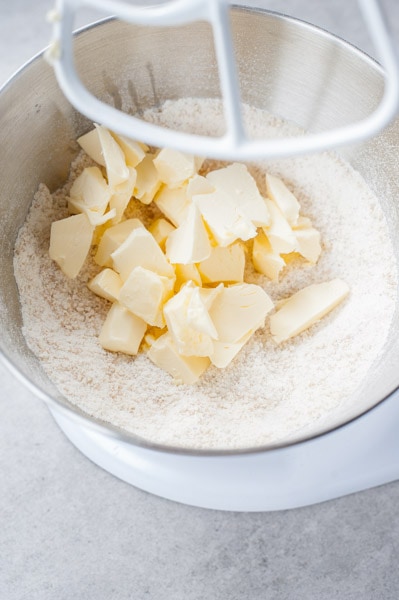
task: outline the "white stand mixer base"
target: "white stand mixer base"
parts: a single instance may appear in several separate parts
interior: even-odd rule
[[[386,483],[399,478],[399,438],[397,427],[399,420],[399,396],[394,395],[361,418],[333,432],[303,443],[271,451],[238,455],[202,456],[167,453],[136,446],[110,437],[72,420],[67,414],[51,406],[51,411],[56,421],[69,440],[85,455],[99,466],[126,482],[148,492],[174,501],[205,508],[236,511],[267,511],[287,509],[314,504]]]

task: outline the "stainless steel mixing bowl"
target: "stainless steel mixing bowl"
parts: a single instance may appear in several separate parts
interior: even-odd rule
[[[53,190],[66,179],[70,163],[78,151],[75,139],[92,125],[71,107],[58,88],[52,70],[39,55],[14,76],[0,93],[0,217],[1,229],[0,252],[0,346],[2,354],[15,373],[53,408],[72,420],[134,446],[155,447],[147,442],[85,415],[60,394],[45,374],[24,340],[18,294],[13,272],[13,250],[17,233],[25,218],[34,193],[39,183],[44,182]],[[325,32],[290,18],[256,10],[233,9],[232,22],[243,101],[269,111],[312,131],[320,131],[364,118],[378,104],[383,88],[383,77],[377,64],[353,47]],[[78,70],[89,89],[100,98],[133,112],[179,97],[219,97],[219,87],[210,29],[204,22],[177,28],[142,28],[111,20],[106,20],[79,33],[76,39],[76,58]],[[380,199],[388,218],[396,249],[399,254],[399,185],[398,168],[399,120],[375,139],[341,152],[361,174]],[[301,434],[302,438],[317,436],[357,417],[389,396],[399,386],[399,328],[397,315],[384,356],[370,372],[361,394],[332,414],[327,421]],[[158,447],[162,452],[173,452],[172,448]]]

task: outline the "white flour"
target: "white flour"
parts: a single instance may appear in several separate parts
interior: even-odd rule
[[[266,169],[283,178],[300,200],[303,214],[310,217],[322,235],[323,253],[316,267],[308,267],[301,261],[291,266],[277,285],[248,269],[246,280],[261,284],[275,301],[307,285],[338,277],[345,280],[352,290],[349,299],[318,324],[291,341],[277,347],[270,338],[268,327],[257,332],[229,367],[223,370],[210,367],[197,385],[177,387],[166,373],[157,368],[142,353],[135,358],[105,352],[98,343],[98,334],[109,306],[108,302],[95,296],[86,287],[87,279],[100,270],[91,259],[77,280],[69,281],[48,257],[50,223],[67,215],[65,198],[71,182],[52,196],[44,185],[40,186],[25,224],[20,232],[15,251],[15,274],[19,287],[26,339],[48,374],[63,394],[87,413],[155,442],[195,448],[244,448],[278,441],[322,417],[349,399],[363,381],[369,368],[380,354],[386,340],[395,307],[397,283],[395,261],[383,214],[377,200],[359,175],[334,155],[325,153],[317,156],[271,162],[251,168],[261,191],[265,194],[264,175]],[[186,100],[165,104],[162,112],[147,113],[146,119],[183,129],[194,128],[200,133],[217,134],[221,129],[221,106],[216,100]],[[294,135],[296,130],[254,109],[247,109],[249,128],[259,136]],[[73,169],[70,182],[87,162],[79,160]]]

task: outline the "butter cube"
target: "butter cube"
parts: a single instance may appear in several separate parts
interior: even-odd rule
[[[188,181],[186,189],[187,198],[191,201],[193,196],[196,195],[209,193],[215,191],[215,188],[210,181],[205,177],[197,174]]]
[[[238,239],[247,240],[255,236],[257,232],[255,226],[248,220],[243,217],[239,211],[232,198],[219,189],[213,192],[193,196],[193,201],[198,207],[204,220],[217,244],[224,247],[229,245]]]
[[[194,156],[184,154],[176,150],[164,148],[158,154],[154,160],[154,164],[160,180],[172,189],[181,187],[186,181],[196,173],[196,162]]]
[[[307,229],[312,227],[312,223],[310,219],[301,215],[299,215],[297,222],[292,228],[292,229],[296,231],[298,229]]]
[[[185,356],[209,356],[213,351],[213,339],[217,339],[217,332],[203,303],[198,288],[190,282],[182,287],[180,291],[165,304],[164,309],[164,315],[168,329],[176,345],[178,352]]]
[[[295,230],[295,234],[297,242],[297,252],[310,262],[314,264],[316,263],[321,253],[320,234],[315,228],[311,227],[309,228],[303,228]]]
[[[163,276],[174,278],[174,270],[168,261],[154,238],[149,231],[142,227],[138,227],[131,232],[125,240],[111,255],[115,270],[119,272],[123,281],[126,281],[128,277],[135,267],[142,267]]]
[[[147,355],[154,364],[168,373],[177,381],[186,384],[191,384],[195,383],[208,367],[210,363],[209,358],[192,356],[192,357],[181,356],[178,351],[171,336],[167,333],[154,341]]]
[[[149,326],[147,330],[147,332],[144,337],[144,341],[147,346],[147,348],[142,348],[144,349],[148,352],[150,346],[152,346],[155,341],[160,337],[166,333],[167,333],[167,330],[165,326],[165,328],[153,327]]]
[[[267,206],[258,189],[255,181],[244,164],[234,163],[222,169],[215,170],[208,173],[207,178],[217,189],[222,191],[234,200],[237,208],[241,215],[258,227],[270,225],[270,216]]]
[[[126,165],[130,167],[135,167],[143,160],[145,156],[145,152],[143,148],[139,143],[125,136],[114,134],[116,133],[111,132],[113,137],[123,151],[125,158]]]
[[[278,207],[270,200],[266,199],[265,201],[268,207],[271,218],[271,225],[268,227],[263,229],[268,239],[275,254],[286,254],[293,252],[297,249],[297,243],[295,235],[288,222]]]
[[[252,255],[252,259],[254,267],[257,271],[267,276],[273,281],[278,281],[280,273],[285,266],[286,263],[282,257],[274,252],[266,236],[263,232],[260,232],[254,241]]]
[[[96,255],[94,257],[95,262],[101,266],[113,267],[113,263],[111,255],[126,239],[133,230],[140,227],[144,228],[143,223],[138,219],[129,219],[114,226],[108,228],[104,233],[99,243]]]
[[[209,311],[209,314],[214,324],[218,334],[218,340],[222,342],[232,343],[236,343],[251,332],[264,325],[265,317],[273,309],[273,302],[260,286],[252,284],[243,283],[224,288],[221,292],[215,299]]]
[[[114,271],[112,269],[106,268],[99,273],[87,284],[89,289],[95,294],[112,302],[116,302],[118,299],[120,290],[122,286],[122,282],[118,274]]]
[[[108,222],[113,220],[116,215],[116,211],[114,208],[110,210],[103,214],[89,209],[84,204],[77,201],[70,200],[68,204],[69,212],[76,214],[82,213],[86,215],[90,223],[94,227],[99,227],[104,225]],[[94,237],[93,242],[94,244]]]
[[[213,288],[200,288],[199,291],[200,297],[204,305],[208,312],[217,296],[221,293],[224,288],[223,283],[220,283],[217,287]]]
[[[227,282],[234,283],[242,282],[244,278],[245,260],[245,250],[240,242],[238,242],[226,247],[212,247],[210,257],[200,263],[198,267],[203,283]]]
[[[332,310],[349,294],[349,286],[343,281],[339,279],[335,279],[330,281],[308,286],[296,293],[281,305],[278,311],[270,317],[270,327],[273,338],[278,344],[301,333],[315,323]]]
[[[117,352],[122,352],[131,355],[136,355],[146,330],[147,326],[143,320],[129,312],[128,310],[117,303],[114,303],[111,308],[107,316],[100,333],[99,340],[102,347],[106,350]]]
[[[166,242],[166,255],[169,261],[173,264],[190,264],[197,263],[206,259],[211,255],[211,244],[200,213],[195,204],[192,204],[188,209],[186,218],[181,225],[170,234]]]
[[[163,316],[162,310],[164,302],[173,294],[174,280],[157,274],[139,266],[134,268],[120,290],[119,297],[120,304],[152,326],[163,327],[165,323]]]
[[[287,187],[282,180],[269,174],[266,174],[266,184],[268,197],[275,203],[290,225],[293,226],[297,225],[299,215],[300,205],[297,199]]]
[[[104,159],[107,174],[108,182],[111,188],[120,184],[127,180],[129,177],[129,171],[126,165],[124,155],[120,147],[115,141],[108,130],[104,127],[96,125],[99,140],[101,147],[102,155]]]
[[[182,264],[175,264],[174,266],[176,275],[175,290],[179,291],[180,289],[186,282],[191,281],[197,286],[201,286],[202,282],[200,274],[196,265],[194,264],[190,264],[186,265]]]
[[[171,189],[166,186],[162,186],[162,187],[155,197],[154,202],[161,212],[177,227],[185,220],[189,208],[192,202],[187,198],[186,188]]]
[[[128,166],[129,175],[127,180],[113,188],[113,193],[110,199],[110,208],[115,209],[116,213],[112,224],[118,224],[122,219],[125,211],[133,195],[137,177],[136,169]]]
[[[65,275],[70,278],[75,278],[78,274],[82,267],[90,250],[92,241],[94,228],[90,223],[85,214],[78,214],[52,223],[51,228],[49,254],[51,259],[57,263]]]
[[[213,365],[219,368],[223,368],[227,367],[247,342],[253,334],[255,330],[250,330],[245,336],[235,343],[229,343],[217,341],[214,341],[214,348],[213,352],[209,357]]]
[[[104,167],[106,166],[99,138],[97,129],[95,128],[86,134],[78,138],[77,141],[82,148],[90,158],[92,158],[95,162]]]
[[[134,195],[138,199],[144,204],[150,204],[154,198],[161,184],[158,174],[153,162],[153,155],[149,154],[144,157],[144,159],[136,166],[137,177]]]
[[[170,222],[163,218],[159,218],[154,221],[149,227],[148,229],[163,251],[165,250],[165,245],[167,238],[171,232],[175,230],[175,228]]]
[[[89,167],[84,169],[82,173],[75,180],[70,190],[70,196],[72,201],[76,201],[92,211],[104,214],[110,199],[111,193],[107,184],[99,168],[97,167]]]

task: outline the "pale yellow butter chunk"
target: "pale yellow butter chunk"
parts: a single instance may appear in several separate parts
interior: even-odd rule
[[[307,229],[312,228],[312,224],[311,220],[307,217],[300,215],[299,216],[297,222],[292,228],[295,231],[299,229]]]
[[[126,281],[133,269],[139,266],[164,276],[174,278],[174,269],[168,261],[154,238],[148,230],[142,227],[138,227],[131,232],[125,240],[111,255],[115,269],[120,274],[123,281]]]
[[[198,207],[202,215],[204,220],[217,244],[224,247],[229,245],[238,239],[245,241],[256,236],[256,227],[247,219],[242,216],[232,198],[221,190],[215,190],[214,192],[203,194],[193,196],[193,201]]]
[[[111,196],[111,192],[99,168],[97,167],[89,167],[84,169],[82,173],[75,180],[70,190],[70,197],[72,201],[76,201],[92,211],[96,212],[100,214],[104,214]]]
[[[99,138],[97,129],[96,128],[78,138],[77,141],[82,148],[90,158],[92,158],[95,162],[104,167],[106,166],[102,150],[101,144]]]
[[[106,128],[96,124],[96,128],[101,147],[102,154],[104,159],[109,186],[112,188],[126,181],[129,177],[129,172],[123,152],[110,133]]]
[[[203,283],[227,282],[232,283],[242,282],[244,278],[245,260],[245,250],[240,242],[238,242],[226,247],[212,247],[210,256],[206,260],[199,263],[198,268]]]
[[[199,288],[199,294],[201,299],[208,312],[217,296],[221,293],[224,288],[224,284],[220,283],[219,285],[214,288]]]
[[[99,340],[102,347],[106,350],[125,353],[131,355],[136,355],[147,328],[146,322],[134,315],[118,303],[114,303],[109,311],[100,333]]]
[[[123,151],[125,158],[126,165],[133,168],[137,166],[145,157],[145,152],[142,146],[137,142],[125,136],[119,135],[112,132],[111,133],[113,137]]]
[[[75,278],[82,268],[90,249],[93,237],[94,228],[89,221],[85,214],[78,214],[52,223],[51,228],[49,255],[59,266],[65,275],[71,278]]]
[[[285,266],[285,260],[278,254],[274,253],[272,248],[266,236],[262,231],[257,236],[254,241],[252,255],[252,259],[254,267],[258,272],[264,274],[273,281],[278,281],[280,273]]]
[[[197,263],[206,259],[211,255],[211,244],[200,213],[195,204],[192,204],[188,209],[186,218],[181,225],[170,234],[166,242],[166,255],[171,264],[190,264]]]
[[[296,293],[283,303],[277,312],[270,317],[270,327],[273,338],[278,344],[297,335],[305,330],[318,321],[336,307],[339,303],[343,301],[349,292],[349,287],[345,282],[339,279],[335,279],[330,281],[319,284],[314,284],[306,287]]]
[[[222,342],[232,343],[236,343],[251,332],[264,325],[266,315],[273,309],[273,302],[260,286],[252,284],[243,283],[224,288],[221,292],[215,299],[209,311],[209,314],[214,324],[218,334],[218,340]]]
[[[154,160],[154,164],[160,180],[170,188],[179,188],[191,177],[196,173],[197,167],[195,157],[191,155],[184,154],[177,150],[167,148],[163,148],[158,154]]]
[[[137,177],[136,169],[128,166],[129,175],[127,180],[113,188],[113,193],[110,199],[110,209],[115,209],[116,214],[113,220],[113,224],[118,224],[122,219],[125,211],[133,195]]]
[[[198,286],[202,285],[201,277],[197,267],[195,264],[190,264],[186,265],[182,264],[175,264],[174,266],[176,275],[175,290],[179,291],[180,289],[186,282],[191,281]]]
[[[303,228],[295,230],[295,234],[297,241],[297,252],[310,262],[312,263],[316,263],[321,253],[320,237],[320,233],[316,229],[311,227],[312,228]]]
[[[209,358],[192,356],[192,357],[181,356],[178,351],[174,342],[170,334],[166,333],[153,342],[147,355],[154,364],[171,375],[176,381],[186,384],[192,384],[196,382],[208,367],[210,363]]]
[[[170,222],[163,218],[159,218],[154,221],[148,228],[148,229],[163,251],[165,250],[165,244],[168,237],[171,232],[175,230],[175,228]]]
[[[211,183],[206,177],[197,174],[188,181],[186,188],[186,193],[189,200],[191,201],[193,196],[196,195],[209,193],[215,191],[215,187]]]
[[[201,298],[199,288],[189,282],[174,296],[164,305],[164,315],[168,329],[176,345],[178,352],[185,356],[209,356],[213,351],[213,339],[217,339],[217,331]]]
[[[278,207],[291,226],[295,226],[297,224],[300,210],[300,204],[294,195],[287,187],[282,180],[269,174],[266,174],[266,183],[268,196]]]
[[[189,208],[191,204],[191,202],[187,195],[186,188],[171,189],[163,185],[155,197],[154,202],[159,209],[173,224],[176,227],[182,224],[186,217]]]
[[[144,157],[144,159],[136,166],[137,177],[134,194],[136,198],[140,200],[142,203],[147,205],[151,203],[160,187],[161,183],[153,162],[153,155],[149,154]]]
[[[141,318],[150,325],[159,327],[163,327],[165,323],[162,311],[163,305],[170,297],[173,293],[174,283],[174,279],[162,276],[139,266],[133,269],[120,291],[119,296],[119,302],[130,311]]]
[[[120,290],[122,286],[122,282],[119,275],[114,271],[112,269],[106,268],[99,273],[87,284],[89,289],[94,293],[99,296],[112,302],[116,302],[118,299]]]
[[[271,223],[269,227],[263,229],[268,239],[275,254],[288,254],[297,250],[297,243],[295,235],[290,225],[278,207],[270,200],[266,199],[265,201],[268,207],[271,218]]]
[[[209,357],[213,365],[219,368],[223,368],[227,367],[248,341],[253,334],[255,330],[251,330],[241,339],[234,343],[229,343],[217,341],[214,341],[214,347],[213,352]]]
[[[144,228],[143,224],[139,219],[133,218],[134,219],[129,219],[107,229],[104,233],[99,243],[96,255],[94,257],[95,262],[101,266],[113,267],[113,263],[111,255],[126,239],[133,230],[140,227]]]
[[[85,204],[75,201],[70,200],[68,204],[69,212],[75,214],[84,213],[88,219],[90,223],[93,227],[97,227],[101,226],[114,219],[116,215],[116,210],[112,209],[103,214],[89,209]]]
[[[213,184],[217,190],[221,190],[233,199],[241,215],[257,226],[267,226],[270,222],[270,216],[266,204],[259,191],[255,181],[244,164],[234,163],[222,169],[211,171],[207,176],[207,180]]]

